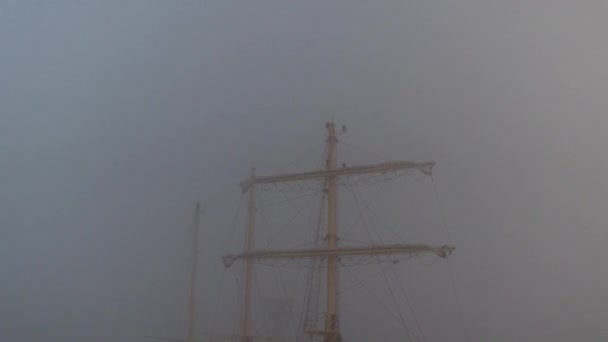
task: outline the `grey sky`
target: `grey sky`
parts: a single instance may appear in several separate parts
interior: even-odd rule
[[[0,3],[0,272],[0,341],[139,341],[143,335],[175,336],[184,333],[188,283],[189,233],[193,200],[200,199],[206,206],[202,239],[202,330],[208,330],[221,267],[219,261],[240,196],[237,184],[254,164],[263,175],[283,167],[295,155],[323,141],[324,123],[331,118],[350,127],[345,140],[394,159],[436,160],[435,181],[453,242],[459,248],[450,260],[458,300],[451,291],[445,262],[430,270],[414,263],[399,265],[400,273],[408,282],[414,306],[429,341],[467,341],[462,326],[466,327],[471,341],[598,341],[608,339],[606,251],[608,206],[607,101],[608,80],[607,5],[601,1],[408,0],[404,1],[254,1],[65,1],[45,2],[7,1]],[[428,181],[413,188],[427,201],[433,190]],[[395,335],[402,332],[398,324],[370,321]],[[233,326],[225,314],[217,328]],[[364,333],[352,325],[345,337]],[[355,323],[369,319],[351,310]]]

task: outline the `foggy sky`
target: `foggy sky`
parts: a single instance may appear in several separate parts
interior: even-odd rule
[[[608,277],[606,270],[608,231],[607,134],[608,78],[607,5],[600,1],[409,0],[405,1],[193,1],[1,2],[0,7],[0,289],[0,341],[140,341],[144,335],[181,336],[185,332],[192,206],[196,199],[205,205],[201,243],[200,331],[213,331],[233,326],[230,308],[221,309],[216,328],[210,325],[222,267],[218,256],[239,244],[229,245],[231,223],[240,198],[238,184],[254,165],[260,174],[271,174],[299,154],[323,141],[325,121],[348,125],[347,141],[393,159],[437,161],[434,179],[453,244],[458,248],[450,260],[428,268],[403,263],[398,268],[429,341],[507,341],[599,341],[608,339]],[[343,303],[356,323],[369,321],[390,340],[402,332],[397,322],[370,318]],[[352,322],[343,334],[351,342],[366,332]],[[426,200],[433,189],[428,182],[414,188]],[[234,282],[235,271],[226,271],[226,282]],[[347,156],[366,162],[352,151]]]

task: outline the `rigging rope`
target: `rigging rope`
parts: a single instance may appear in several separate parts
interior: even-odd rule
[[[366,209],[383,224],[386,229],[394,235],[395,235],[400,242],[405,243],[404,239],[388,225],[388,223],[378,215],[368,206]]]
[[[396,278],[407,305],[413,317],[417,327],[419,331],[423,341],[426,342],[426,337],[420,325],[416,315],[411,304],[409,297],[406,292],[403,284],[395,269],[393,269],[395,278]]]
[[[279,168],[279,170],[285,170],[296,163],[307,157],[317,150],[320,146],[327,144],[323,141],[312,148],[306,151],[287,163],[282,167]]]
[[[452,289],[456,302],[457,308],[459,313],[461,324],[463,328],[463,332],[465,336],[466,341],[470,342],[469,328],[465,323],[464,313],[462,308],[462,304],[459,295],[457,291],[452,269],[450,264],[448,258],[446,258],[446,265],[448,269],[449,276]],[[452,246],[452,238],[448,227],[446,218],[444,210],[435,182],[433,175],[431,175],[431,181],[433,188],[436,201],[439,208],[442,219],[442,224],[445,231],[447,235],[448,241]]]
[[[372,197],[367,203],[364,207],[365,209],[369,208],[369,207],[378,196],[384,188],[387,182],[384,182]],[[350,232],[355,225],[361,218],[361,212],[360,214],[351,224],[344,233],[345,237],[349,231]]]
[[[384,268],[380,265],[381,270],[386,284],[388,288],[398,313],[407,336],[409,341],[411,342],[413,341],[411,335],[410,331],[405,322],[405,320],[402,314],[397,302],[393,291],[389,283],[385,273]]]
[[[237,303],[242,303],[243,299],[241,284],[241,283],[237,274],[234,274],[236,284],[237,292]],[[243,324],[244,318],[242,314],[239,314],[239,320],[234,323],[236,323],[234,329],[234,334],[240,334],[240,328]],[[244,266],[243,264],[243,268],[244,270]]]
[[[369,228],[365,219],[363,210],[362,210],[357,197],[353,189],[352,190],[352,186],[347,186],[350,191],[354,199],[357,208],[359,212],[359,216],[361,219],[366,230],[367,235],[370,243],[374,244],[374,241],[369,230]],[[381,237],[379,237],[379,241],[383,244]]]
[[[348,287],[341,290],[340,293],[341,294],[342,294],[360,286],[362,283],[379,275],[383,271],[378,271],[360,280],[356,283]],[[398,263],[394,263],[385,268],[388,269],[393,268]]]
[[[263,204],[263,206],[258,206],[258,208],[263,207],[268,207],[277,205],[290,202],[291,201],[308,197],[309,196],[314,196],[322,192],[322,190],[317,190],[311,193],[306,193],[302,195],[281,200]]]
[[[408,328],[396,302],[394,295],[390,286],[387,281],[385,273],[384,274],[385,269],[380,265],[380,270],[377,274],[382,273],[391,294],[394,302],[397,309],[398,314],[396,314],[383,302],[364,284],[364,280],[359,279],[350,269],[346,268],[350,275],[357,281],[359,285],[367,291],[371,296],[374,299],[395,319],[402,324],[408,338],[409,342],[413,342],[409,328]],[[389,266],[387,269],[391,267]]]
[[[416,169],[402,169],[379,174],[360,174],[342,175],[337,177],[337,184],[342,186],[351,185],[371,185],[380,183],[406,176],[409,176],[416,181],[421,181],[425,179],[426,175],[420,176],[420,178],[411,176],[416,173]],[[266,183],[257,185],[259,186],[256,187],[262,191],[272,192],[289,191],[297,192],[314,191],[320,191],[323,181],[321,178],[317,179],[296,180],[288,182]]]
[[[386,284],[388,288],[396,308],[399,315],[400,320],[402,324],[410,342],[413,341],[409,328],[407,326],[404,318],[393,291],[388,280],[384,267],[380,263],[379,265],[380,269]],[[350,190],[354,198],[357,207],[360,212],[360,216],[363,223],[366,229],[367,234],[369,239],[373,243],[369,229],[368,225],[364,217],[363,211],[359,205],[359,201],[354,191],[350,185],[348,190]],[[416,323],[419,330],[422,331],[417,321],[416,319]],[[410,310],[413,314],[413,309],[408,304]],[[383,243],[381,237],[379,237],[380,242]],[[379,264],[379,257],[376,257]]]
[[[236,221],[239,215],[243,202],[244,194],[242,194],[240,198],[238,206],[234,216],[231,223],[231,234],[225,237],[224,246],[227,246],[227,240],[231,240],[231,246],[234,241],[236,233]],[[212,326],[216,326],[218,315],[220,296],[216,296],[216,301],[214,306],[212,322],[213,322]],[[226,272],[226,268],[222,266],[222,270],[218,280],[216,293],[219,293],[222,288],[224,277]],[[237,287],[238,285],[238,279],[237,281]]]
[[[311,328],[317,328],[319,317],[318,308],[320,296],[320,288],[322,280],[321,267],[321,258],[313,258],[310,262],[311,267],[309,269],[307,283],[303,300],[302,309],[300,320],[301,325],[298,328],[298,341],[303,337],[304,329]],[[317,248],[322,239],[321,230],[324,225],[325,213],[325,206],[327,199],[327,192],[323,191],[319,208],[316,227],[313,238],[313,246]],[[327,189],[327,182],[324,182],[323,190]],[[313,338],[312,335],[308,337],[312,342]]]
[[[304,204],[301,208],[298,208],[292,201],[288,199],[288,201],[293,207],[296,211],[296,212],[287,222],[267,243],[265,247],[265,249],[269,248],[278,236],[284,232],[290,225],[301,213],[304,209],[306,209],[315,197],[316,196],[311,196]],[[283,191],[282,193],[285,195]]]

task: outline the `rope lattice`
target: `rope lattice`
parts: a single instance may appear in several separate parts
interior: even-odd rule
[[[363,265],[380,264],[378,263],[387,264],[394,264],[409,260],[414,257],[413,254],[405,254],[401,255],[379,255],[369,256],[365,255],[361,256],[343,256],[338,258],[338,261],[341,267],[350,267]],[[253,263],[260,265],[272,267],[306,268],[307,269],[313,266],[313,258],[282,258],[280,259],[255,259]],[[322,260],[317,267],[324,269],[326,268],[325,259],[324,257],[316,257]]]
[[[350,186],[371,185],[389,181],[406,176],[410,176],[416,180],[420,180],[426,176],[424,174],[420,175],[419,178],[414,176],[417,174],[418,170],[414,169],[403,169],[401,170],[393,171],[377,174],[365,174],[343,175],[337,177],[337,184],[341,186]],[[297,181],[263,184],[257,186],[257,189],[270,192],[317,192],[322,190],[324,185],[324,179],[322,178]]]

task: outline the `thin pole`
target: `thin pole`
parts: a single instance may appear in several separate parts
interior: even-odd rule
[[[253,260],[249,257],[245,263],[246,268],[245,271],[245,284],[244,307],[242,333],[241,332],[243,342],[251,342],[253,339],[251,335],[251,329],[252,325],[251,316],[253,277]],[[248,218],[247,225],[247,231],[246,252],[249,253],[253,251],[254,245],[255,211],[256,213],[255,202],[255,195],[254,186],[250,186],[249,191]],[[255,180],[255,168],[251,168],[251,180]]]
[[[199,239],[199,232],[201,209],[200,202],[196,202],[195,209],[194,221],[193,240],[193,257],[191,275],[190,295],[189,312],[188,341],[189,342],[194,342],[195,338],[194,334],[194,330],[196,311],[196,300],[197,278],[198,245]]]
[[[330,255],[327,259],[327,301],[325,329],[327,333],[325,340],[327,342],[337,341],[340,337],[337,313],[337,286],[337,258]],[[337,188],[335,175],[327,178],[328,186],[328,213],[327,248],[332,249],[337,248]],[[337,161],[337,146],[338,140],[335,133],[335,124],[331,122],[327,123],[328,135],[327,141],[328,145],[328,151],[327,170],[331,171],[336,169]]]

